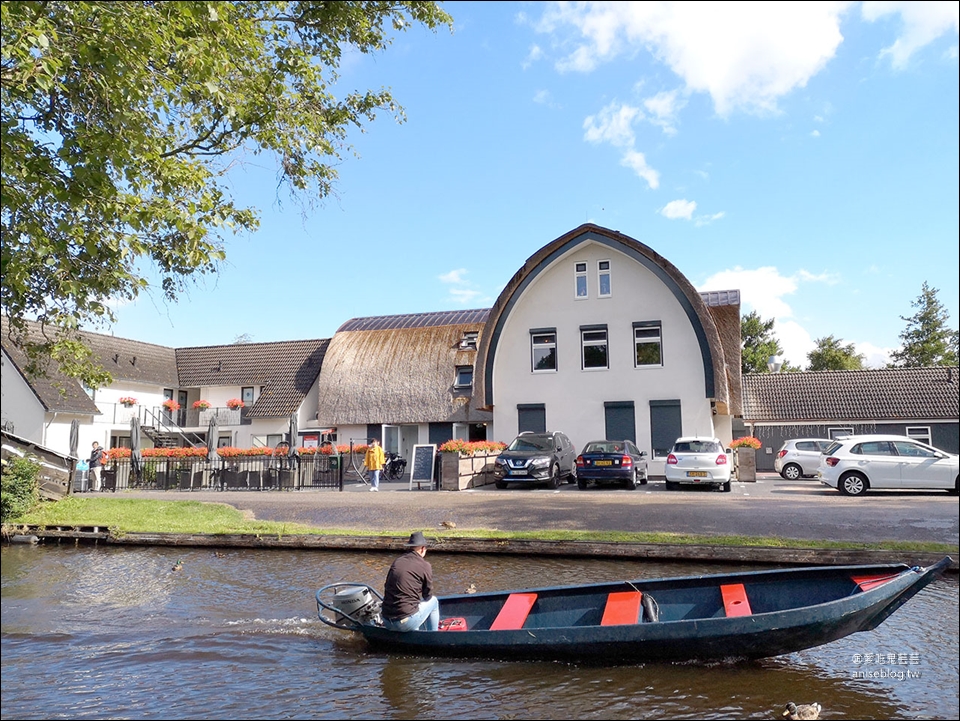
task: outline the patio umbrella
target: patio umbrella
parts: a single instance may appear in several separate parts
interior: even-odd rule
[[[206,443],[207,449],[207,460],[212,462],[220,459],[217,452],[218,434],[219,434],[218,427],[217,415],[215,412],[210,415],[208,426]]]
[[[290,417],[289,432],[289,440],[291,451],[291,455],[295,454],[298,443],[298,424],[297,413],[293,412]]]
[[[78,458],[79,440],[79,422],[77,419],[73,419],[70,425],[69,440],[70,456],[74,458]]]
[[[141,450],[141,426],[139,418],[136,414],[131,417],[131,433],[130,437],[131,451],[131,475],[138,484],[142,477],[143,465]]]

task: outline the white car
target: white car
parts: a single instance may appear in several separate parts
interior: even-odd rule
[[[893,435],[861,435],[839,438],[823,453],[817,475],[821,482],[851,496],[861,495],[869,489],[941,489],[957,495],[960,478],[960,457],[943,451],[905,436]]]
[[[667,490],[677,490],[681,484],[696,485],[712,485],[726,492],[730,492],[732,465],[731,458],[718,438],[700,437],[681,437],[676,440],[667,458],[665,467],[666,485]]]
[[[786,440],[781,447],[774,462],[775,471],[787,480],[797,480],[805,476],[816,477],[822,452],[834,442],[830,439],[810,438]]]

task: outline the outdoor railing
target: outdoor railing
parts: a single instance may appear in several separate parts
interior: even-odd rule
[[[212,418],[216,418],[219,427],[241,425],[242,409],[235,409],[227,407],[212,407],[205,409],[183,408],[171,411],[160,405],[150,407],[137,404],[127,405],[120,403],[106,403],[98,402],[97,406],[102,415],[94,417],[94,423],[123,424],[128,423],[134,417],[138,417],[143,425],[154,426],[157,420],[166,425],[193,428],[205,428]]]
[[[203,457],[144,457],[139,474],[133,474],[130,458],[110,460],[101,472],[101,489],[110,491],[129,490],[289,490],[329,488],[343,491],[344,469],[343,457],[338,454],[331,455],[317,454],[300,456],[246,456],[223,458],[211,461]],[[88,490],[87,472],[78,471],[73,486],[74,492]]]

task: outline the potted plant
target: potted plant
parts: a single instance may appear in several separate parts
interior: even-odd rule
[[[226,403],[227,407],[232,410],[237,410],[245,407],[245,403],[240,398],[229,399]]]
[[[166,399],[162,404],[164,408],[168,411],[173,412],[179,410],[181,406],[176,400],[172,399]]]
[[[207,401],[203,399],[193,402],[193,408],[199,410],[206,410],[210,408],[211,404]]]
[[[119,397],[119,402],[126,407],[131,407],[137,404],[137,399],[133,397]]]
[[[756,450],[762,447],[762,443],[757,438],[750,436],[745,436],[733,440],[729,446],[736,452],[736,458],[737,480],[744,482],[756,482]]]

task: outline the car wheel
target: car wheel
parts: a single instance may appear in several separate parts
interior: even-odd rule
[[[680,483],[672,481],[666,481],[666,488],[668,491],[679,490]]]
[[[588,486],[588,482],[584,479],[577,479],[577,485],[579,490],[586,490]]]
[[[498,489],[502,490],[507,488],[507,483],[503,481],[496,481],[494,486]]]
[[[839,488],[842,493],[849,496],[858,496],[864,494],[869,487],[869,482],[862,474],[856,473],[850,473],[841,478],[839,484]]]
[[[728,481],[724,483],[723,483],[721,487],[722,492],[730,492],[731,490],[731,483],[732,482]]]
[[[637,486],[637,476],[636,471],[631,478],[625,482],[625,485],[628,490],[635,490]]]
[[[643,471],[639,481],[640,485],[647,485],[648,481],[646,471]]]
[[[784,479],[793,481],[802,478],[802,471],[801,467],[792,463],[785,466],[780,474]]]
[[[952,495],[960,495],[960,475],[955,480],[955,485],[953,489],[948,489],[948,493]]]
[[[560,482],[560,475],[559,466],[555,465],[552,470],[551,476],[550,480],[548,484],[550,488],[555,489],[559,488]]]

